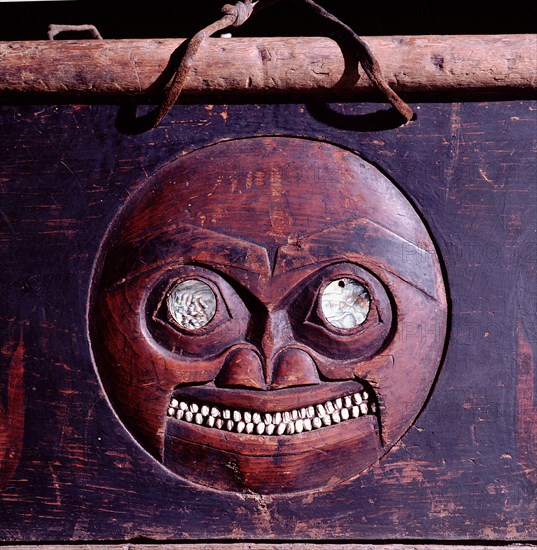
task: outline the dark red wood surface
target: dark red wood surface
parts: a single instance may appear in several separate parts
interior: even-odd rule
[[[406,127],[394,128],[389,115],[370,116],[379,106],[366,104],[307,107],[303,105],[178,106],[158,130],[136,135],[118,131],[116,106],[3,106],[0,111],[0,289],[0,345],[2,361],[0,373],[0,440],[8,452],[0,452],[0,539],[14,541],[163,539],[396,540],[529,540],[537,537],[537,440],[535,379],[537,284],[536,102],[417,104],[418,121]],[[320,138],[356,151],[395,181],[424,217],[443,259],[451,311],[449,342],[442,368],[432,394],[414,425],[390,453],[356,479],[327,491],[291,496],[241,496],[204,489],[174,477],[137,444],[119,421],[101,387],[91,358],[86,313],[93,266],[106,231],[123,203],[159,167],[182,153],[226,138],[274,134]],[[408,325],[408,339],[428,328]]]

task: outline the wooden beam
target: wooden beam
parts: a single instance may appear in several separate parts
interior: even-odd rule
[[[212,38],[202,45],[185,85],[182,100],[210,102],[217,98],[229,100],[265,99],[294,96],[300,98],[323,97],[333,100],[354,99],[371,96],[375,89],[360,67],[357,81],[356,60],[343,54],[338,44],[328,38],[306,37]],[[173,52],[185,40],[179,39],[128,40],[49,41],[0,42],[0,101],[30,94],[44,96],[75,97],[83,101],[94,101],[101,97],[145,100],[156,87],[155,82],[168,63]],[[534,95],[537,87],[537,35],[495,35],[467,36],[412,36],[368,37],[366,41],[377,58],[388,81],[399,94],[411,96],[436,97],[440,94],[477,96]]]

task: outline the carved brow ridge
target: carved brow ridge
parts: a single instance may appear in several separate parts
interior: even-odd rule
[[[435,253],[421,247],[395,232],[367,218],[357,218],[343,222],[326,229],[297,240],[298,241],[279,248],[274,274],[297,270],[316,263],[321,263],[338,258],[342,261],[348,260],[374,263],[422,292],[432,299],[437,299],[436,286],[436,271],[434,263]],[[354,235],[353,241],[361,244],[357,247],[348,248],[349,239],[342,236]]]
[[[119,247],[116,255],[112,254],[112,261],[115,265],[115,276],[111,286],[116,287],[128,282],[140,275],[161,267],[178,262],[220,266],[258,274],[264,277],[296,270],[318,262],[326,262],[327,255],[340,256],[350,252],[347,245],[338,238],[331,239],[327,246],[318,247],[319,240],[325,241],[332,232],[335,237],[343,232],[348,233],[356,232],[358,228],[370,229],[377,235],[382,235],[384,241],[392,242],[392,247],[405,244],[410,248],[423,254],[430,254],[392,231],[368,219],[358,217],[345,220],[324,229],[296,239],[294,243],[284,244],[276,250],[273,262],[269,257],[269,250],[262,245],[197,226],[184,223],[178,225],[174,224],[149,239],[134,240],[127,244],[127,254],[123,245]],[[364,249],[363,255],[367,257],[369,250]],[[183,245],[188,242],[188,248]]]

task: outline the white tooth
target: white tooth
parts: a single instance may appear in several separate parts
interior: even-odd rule
[[[219,417],[221,415],[220,410],[215,407],[212,407],[210,413],[212,417]]]
[[[294,422],[295,421],[299,418],[299,411],[297,410],[292,410],[291,413],[291,418]]]
[[[203,417],[201,413],[197,413],[194,420],[196,424],[201,425],[203,422]]]
[[[221,430],[224,424],[224,420],[221,418],[217,418],[215,423],[217,428]]]
[[[343,407],[343,402],[341,398],[337,398],[334,403],[335,408],[339,410]]]
[[[172,398],[170,402],[170,406],[176,408],[177,408],[179,404],[179,401],[177,399],[173,398]]]
[[[227,420],[226,427],[228,431],[232,431],[234,426],[234,422],[231,420]]]
[[[366,403],[362,403],[360,406],[360,410],[363,415],[366,415],[368,412],[368,407]]]
[[[284,423],[289,423],[291,420],[291,414],[289,411],[285,411],[282,416],[282,419]]]
[[[333,413],[335,409],[333,404],[331,401],[327,401],[325,404],[325,408],[328,414],[332,414]]]
[[[348,420],[350,416],[349,411],[347,408],[342,408],[340,412],[342,420]]]
[[[305,420],[304,418],[303,424],[304,430],[309,431],[313,430],[312,429],[312,422],[310,418],[306,418]]]
[[[189,408],[192,413],[197,413],[199,411],[199,407],[196,403],[192,403]]]
[[[231,411],[229,409],[225,409],[223,412],[223,417],[225,420],[229,420],[231,417]]]
[[[168,411],[168,416],[174,416],[176,409],[172,407],[169,407],[167,413]]]
[[[311,419],[315,417],[315,409],[313,406],[309,406],[307,409],[307,417]]]
[[[377,407],[375,403],[371,403],[370,405],[370,409],[372,413],[376,413],[377,409]]]
[[[369,399],[369,395],[365,390],[362,394],[363,400],[366,401]]]
[[[206,423],[208,427],[214,427],[215,423],[215,418],[211,416],[209,416]]]
[[[186,411],[184,415],[184,419],[188,422],[192,422],[194,414],[190,411]]]
[[[250,422],[251,423],[246,424],[246,431],[249,435],[250,434],[254,431],[254,424]]]
[[[344,403],[345,407],[346,407],[350,408],[352,405],[352,398],[350,396],[346,396],[345,398],[344,396]]]
[[[185,411],[189,408],[188,407],[187,403],[183,402],[180,402],[179,404],[179,408],[184,411]]]
[[[274,433],[275,429],[275,428],[274,424],[267,424],[265,430],[268,435],[272,435]]]
[[[267,412],[264,416],[264,422],[267,424],[272,424],[273,420],[273,418],[272,414],[268,413]]]
[[[307,409],[305,408],[301,408],[299,414],[300,418],[303,419],[307,418]]]
[[[332,424],[331,416],[327,415],[322,418],[322,423],[326,426],[328,426]]]
[[[176,415],[175,415],[178,420],[181,420],[185,414],[184,411],[179,409],[178,411],[177,409]]]
[[[279,412],[278,412],[274,414],[273,419],[273,423],[277,425],[279,425],[282,421],[282,414]]]
[[[242,433],[244,430],[246,426],[246,425],[243,421],[239,421],[237,425],[237,431],[238,433]]]
[[[353,398],[354,402],[358,405],[362,403],[362,397],[360,393],[355,393],[353,396]]]
[[[322,404],[318,404],[316,407],[316,410],[319,417],[323,417],[326,415],[326,411],[323,405]]]
[[[233,420],[236,422],[238,422],[242,420],[242,416],[240,412],[236,410],[234,411],[233,412]]]
[[[260,414],[256,412],[252,416],[252,421],[254,424],[258,424],[262,422],[262,418]]]
[[[351,412],[352,416],[355,418],[359,417],[360,415],[360,410],[359,406],[356,405],[352,407]]]
[[[243,414],[243,416],[245,423],[248,423],[252,421],[252,415],[249,411],[245,411]]]
[[[200,411],[203,416],[208,416],[210,412],[209,406],[203,405]]]
[[[295,423],[295,430],[297,433],[301,433],[303,431],[304,427],[303,421],[302,419],[298,419]]]
[[[256,432],[260,435],[262,435],[264,433],[265,429],[265,424],[262,422],[261,422],[256,425]]]
[[[321,428],[323,423],[322,422],[321,418],[317,417],[316,417],[312,419],[312,424],[315,429],[317,429]]]
[[[332,421],[335,423],[340,423],[341,421],[341,417],[339,411],[335,411],[332,415]]]
[[[291,435],[295,433],[295,429],[294,422],[290,422],[288,425],[287,423],[286,434]]]
[[[283,435],[286,430],[286,424],[284,423],[282,423],[278,425],[277,432],[278,435]]]

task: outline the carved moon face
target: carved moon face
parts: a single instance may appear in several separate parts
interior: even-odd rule
[[[427,231],[413,207],[386,177],[355,154],[325,143],[293,138],[256,138],[223,142],[186,155],[162,168],[131,200],[107,238],[96,266],[89,313],[91,342],[97,369],[114,408],[134,437],[171,472],[193,482],[217,489],[275,494],[323,488],[351,478],[381,458],[400,439],[423,407],[439,366],[446,333],[446,298],[438,258]]]

